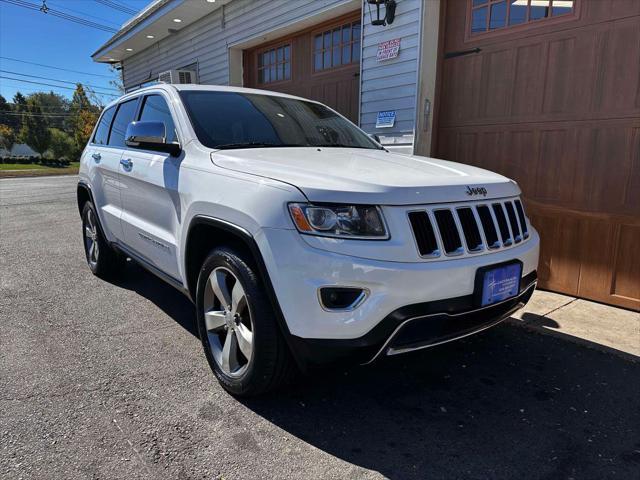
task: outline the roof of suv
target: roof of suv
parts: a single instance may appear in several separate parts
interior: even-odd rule
[[[117,99],[109,103],[105,108],[109,107],[121,101],[126,98],[141,94],[158,89],[168,91],[172,89],[179,91],[218,91],[223,92],[246,93],[282,97],[305,101],[310,101],[316,103],[312,100],[283,93],[273,91],[241,87],[197,84],[163,84],[161,83],[129,92]]]

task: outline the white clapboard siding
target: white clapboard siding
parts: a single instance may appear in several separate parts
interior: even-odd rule
[[[196,64],[199,83],[225,85],[229,83],[229,46],[241,43],[315,14],[319,11],[346,3],[346,0],[233,0],[224,7],[224,28],[221,8],[123,61],[125,88],[133,88],[143,83],[156,80],[160,72]],[[361,126],[370,133],[381,133],[375,127],[377,111],[396,110],[396,123],[394,127],[383,129],[386,136],[402,136],[405,141],[412,135],[414,130],[420,18],[420,0],[398,0],[394,24],[383,27],[373,27],[366,4],[363,13],[363,38],[360,119]],[[379,42],[401,37],[401,46],[398,58],[382,62],[376,62],[377,46]]]
[[[361,88],[361,109],[360,124],[365,131],[386,136],[403,136],[404,140],[411,138],[414,132],[417,76],[420,34],[421,0],[398,0],[396,11],[396,17],[393,24],[385,26],[372,26],[368,6],[364,5],[364,18]],[[398,58],[377,62],[376,57],[378,42],[401,38],[400,52]],[[396,120],[393,128],[375,129],[377,111],[396,110]],[[375,17],[375,8],[371,7],[371,14]]]
[[[185,66],[197,62],[199,83],[228,85],[229,79],[229,62],[228,45],[236,44],[287,25],[325,9],[349,2],[345,0],[234,0],[224,7],[224,29],[222,25],[222,8],[217,10],[133,56],[123,61],[125,88],[131,88],[148,81],[155,80],[160,72]]]

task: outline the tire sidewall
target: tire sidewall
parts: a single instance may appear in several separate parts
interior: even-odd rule
[[[251,391],[260,389],[260,385],[265,384],[268,380],[267,369],[273,361],[269,354],[269,342],[275,342],[274,331],[273,312],[265,293],[258,278],[253,270],[243,259],[230,249],[218,248],[212,251],[203,264],[199,273],[196,296],[197,318],[198,330],[206,358],[216,377],[226,390],[237,395],[244,395]],[[219,367],[212,354],[204,317],[204,293],[207,281],[212,271],[218,267],[223,267],[231,271],[241,283],[245,292],[247,304],[252,321],[253,337],[253,348],[252,357],[245,372],[240,377],[232,377],[228,375]]]
[[[82,229],[83,247],[84,249],[86,262],[92,273],[97,274],[99,273],[103,253],[105,250],[105,244],[99,224],[97,213],[93,205],[90,201],[87,201],[83,207],[82,218]],[[98,259],[95,265],[90,262],[89,253],[87,245],[85,230],[88,221],[87,218],[90,210],[93,214],[96,225],[97,236],[96,240],[99,250]]]

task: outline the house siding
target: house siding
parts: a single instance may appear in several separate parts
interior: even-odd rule
[[[228,85],[230,79],[229,48],[317,14],[321,10],[326,10],[350,3],[344,0],[326,0],[309,2],[305,0],[278,0],[266,1],[236,0],[215,11],[181,30],[123,61],[125,88],[130,89],[156,79],[159,73],[168,70],[197,64],[198,83]],[[363,8],[363,26],[360,105],[360,124],[366,132],[382,134],[391,142],[409,144],[413,143],[420,30],[420,0],[398,0],[394,24],[383,27],[372,27],[368,6]],[[377,46],[379,42],[401,37],[400,55],[396,58],[382,62],[376,62]],[[396,121],[393,128],[375,129],[377,111],[396,110]],[[375,7],[370,11],[375,17]]]
[[[195,63],[198,64],[198,83],[225,85],[229,83],[229,56],[228,47],[285,26],[295,21],[317,13],[319,3],[326,9],[349,2],[342,0],[323,0],[322,2],[311,2],[303,0],[275,0],[267,1],[237,0],[224,6],[224,27],[223,24],[223,9],[218,9],[169,37],[163,39],[147,49],[123,61],[123,66],[125,73],[125,88],[133,88],[145,82],[155,80],[160,72]]]
[[[397,2],[396,17],[393,23],[384,27],[372,26],[368,5],[363,6],[363,39],[361,93],[360,126],[369,133],[376,133],[383,138],[383,143],[413,144],[416,110],[416,100],[420,36],[421,0],[401,0]],[[376,58],[378,42],[401,38],[400,52],[397,58],[380,62]],[[396,110],[396,120],[393,128],[375,129],[377,113],[386,110]],[[375,7],[371,7],[371,15],[375,18]]]

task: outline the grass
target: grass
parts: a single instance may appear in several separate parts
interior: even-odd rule
[[[20,177],[39,176],[54,175],[77,174],[79,167],[79,162],[72,162],[68,167],[54,167],[35,164],[0,164],[0,178],[13,177]]]

